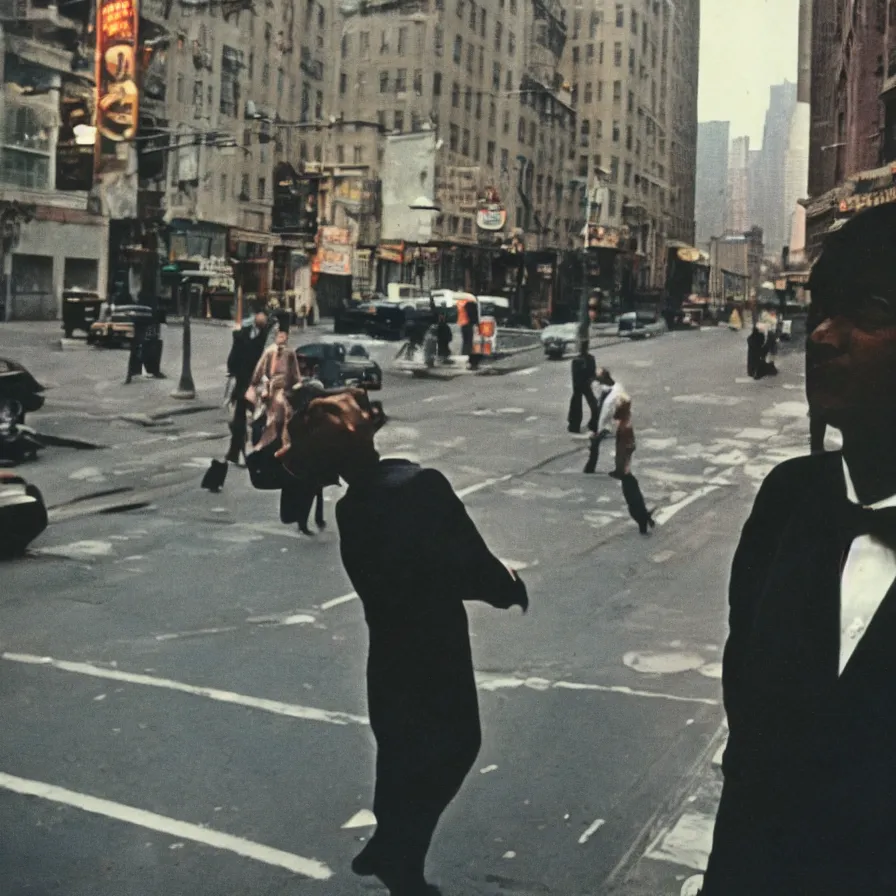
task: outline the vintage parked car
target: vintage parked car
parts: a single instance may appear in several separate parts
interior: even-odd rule
[[[574,322],[559,324],[553,324],[548,326],[541,331],[541,340],[547,359],[561,360],[568,351],[574,349],[577,343],[579,324]]]
[[[133,340],[136,321],[140,321],[148,325],[155,323],[160,319],[160,315],[149,306],[144,305],[128,304],[130,305],[113,305],[105,307],[99,320],[90,327],[87,338],[88,344],[109,347],[120,346]]]
[[[92,325],[99,320],[101,308],[103,301],[97,292],[90,291],[73,288],[64,290],[62,296],[62,307],[63,329],[66,338],[71,338],[75,330],[81,330],[89,335]]]
[[[353,345],[349,350],[344,343],[312,343],[298,346],[296,354],[302,376],[314,376],[322,382],[325,388],[333,388],[347,386],[355,386],[368,390],[378,390],[382,388],[382,372],[380,366],[371,358],[363,345]]]

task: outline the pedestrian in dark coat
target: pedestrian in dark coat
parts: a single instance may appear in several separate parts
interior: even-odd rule
[[[730,630],[723,658],[723,690],[730,731],[723,761],[724,784],[702,896],[877,896],[896,893],[896,663],[896,525],[892,517],[896,503],[896,252],[896,207],[882,206],[860,213],[829,237],[810,277],[806,389],[811,412],[842,432],[843,450],[789,460],[774,469],[761,486],[734,557],[729,588]]]
[[[756,325],[754,324],[752,331],[747,340],[747,374],[755,379],[759,369],[761,351],[765,343],[765,338]]]
[[[370,637],[367,673],[369,716],[377,747],[373,810],[378,822],[375,834],[351,865],[356,874],[377,876],[395,896],[422,896],[430,891],[424,876],[425,858],[439,818],[458,791],[480,748],[480,727],[476,687],[464,600],[483,601],[501,609],[529,606],[524,583],[491,553],[443,474],[403,460],[381,460],[374,448],[374,434],[384,420],[380,409],[368,406],[365,393],[352,389],[337,396],[317,399],[293,415],[290,454],[283,456],[288,469],[312,471],[322,479],[337,473],[350,485],[337,510],[342,562],[362,602]]]
[[[269,329],[268,318],[264,313],[259,312],[255,316],[251,326],[241,328],[234,332],[232,345],[227,362],[228,374],[235,379],[230,399],[234,410],[230,426],[231,432],[231,441],[226,459],[234,463],[239,462],[239,456],[245,452],[246,430],[246,417],[249,405],[245,396],[258,363],[264,351]]]
[[[596,432],[600,407],[593,391],[593,384],[597,376],[597,368],[594,356],[587,351],[574,358],[571,363],[572,393],[568,414],[568,431],[572,433],[580,433],[583,416],[582,401],[587,402],[590,412],[590,417],[587,428],[592,432]]]

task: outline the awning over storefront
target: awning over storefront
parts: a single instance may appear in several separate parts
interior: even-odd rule
[[[272,234],[243,229],[242,228],[230,227],[229,232],[230,241],[239,242],[251,243],[268,247],[272,246],[274,242],[274,238]]]

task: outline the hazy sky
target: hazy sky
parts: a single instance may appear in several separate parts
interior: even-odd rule
[[[700,121],[719,119],[731,121],[731,138],[749,134],[752,149],[761,145],[765,112],[768,106],[770,85],[786,80],[796,82],[797,73],[798,0],[701,0],[700,86],[698,116]]]

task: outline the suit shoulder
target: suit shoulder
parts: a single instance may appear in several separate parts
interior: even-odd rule
[[[796,457],[780,463],[771,470],[762,482],[754,507],[760,507],[770,503],[782,503],[792,507],[794,502],[806,495],[822,481],[832,468],[834,463],[839,463],[839,455],[833,453]]]

